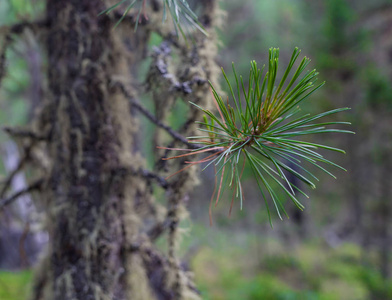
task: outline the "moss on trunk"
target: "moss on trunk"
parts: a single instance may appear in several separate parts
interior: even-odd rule
[[[141,260],[127,250],[138,232],[139,222],[132,204],[135,196],[142,187],[141,181],[135,176],[123,175],[117,171],[126,168],[137,168],[140,164],[132,150],[132,138],[137,126],[132,120],[128,101],[113,83],[113,78],[129,78],[128,67],[129,63],[116,32],[114,32],[107,16],[97,16],[104,8],[101,1],[79,0],[64,1],[60,0],[49,0],[47,4],[47,15],[50,26],[46,44],[49,63],[48,73],[49,91],[47,116],[51,124],[51,142],[49,146],[49,155],[52,161],[50,178],[45,195],[48,206],[51,243],[49,257],[45,270],[50,272],[51,287],[52,293],[48,293],[47,299],[150,299],[150,295],[146,277],[141,266]],[[138,290],[131,296],[133,288]]]

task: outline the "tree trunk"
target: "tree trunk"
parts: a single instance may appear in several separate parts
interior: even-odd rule
[[[198,293],[176,255],[178,224],[184,211],[184,200],[197,180],[195,169],[188,169],[175,179],[166,184],[167,209],[158,206],[152,198],[151,177],[160,180],[160,176],[143,169],[143,161],[136,137],[139,132],[134,112],[130,108],[136,92],[132,91],[131,81],[146,45],[150,31],[158,32],[166,42],[172,41],[170,28],[162,27],[162,9],[156,1],[149,8],[149,19],[136,33],[129,27],[113,29],[116,16],[97,15],[106,8],[103,1],[79,0],[47,0],[47,19],[48,29],[46,43],[48,62],[48,93],[39,117],[34,121],[35,130],[42,136],[48,136],[44,147],[48,154],[48,172],[43,190],[43,205],[46,210],[50,240],[47,254],[43,259],[35,277],[32,296],[34,300],[106,299],[115,300],[130,299],[134,300],[159,299],[199,299]],[[174,68],[173,74],[158,72],[162,70],[152,62],[150,80],[172,98],[181,97],[208,108],[209,90],[207,79],[216,82],[218,69],[213,61],[217,52],[215,35],[211,29],[209,37],[198,35],[191,49],[178,42],[172,42],[181,61]],[[218,6],[215,0],[207,0],[202,12],[205,28],[210,29],[216,24]],[[187,136],[194,135],[195,128],[194,121],[200,119],[202,112],[192,107],[179,133]],[[156,250],[153,243],[164,231],[168,232],[168,253],[166,257]],[[160,101],[159,109],[168,110],[167,99],[161,96],[153,101]],[[183,168],[182,162],[173,162],[170,166],[173,172]],[[138,105],[132,104],[138,112],[143,111]],[[127,16],[128,25],[134,18]],[[121,36],[124,28],[128,37]],[[154,121],[152,114],[147,113],[149,119]],[[166,172],[162,168],[154,167],[160,172]],[[171,141],[174,146],[179,141]]]
[[[391,165],[390,152],[385,151],[383,159],[384,164],[381,168],[382,175],[382,181],[380,210],[381,209],[380,213],[381,223],[382,225],[380,229],[381,244],[380,247],[380,270],[383,277],[387,281],[390,277],[390,257],[391,241],[390,234],[391,212],[390,173],[391,169],[390,167]]]
[[[113,78],[129,77],[128,70],[129,66],[116,33],[107,16],[97,16],[105,8],[102,1],[80,0],[47,0],[47,16],[50,26],[47,38],[49,97],[46,118],[51,122],[49,155],[52,162],[50,179],[47,184],[46,198],[49,216],[50,248],[47,260],[43,267],[46,277],[42,274],[35,284],[34,299],[154,299],[147,285],[146,275],[142,267],[139,255],[129,251],[138,231],[138,219],[133,206],[133,200],[142,187],[136,176],[128,176],[122,170],[137,168],[140,164],[132,152],[132,136],[137,127],[132,121],[128,100],[113,85]]]

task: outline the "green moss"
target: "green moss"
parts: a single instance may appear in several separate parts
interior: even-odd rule
[[[0,300],[20,300],[27,299],[30,291],[32,278],[32,272],[28,271],[16,272],[6,272],[2,271],[0,274]]]
[[[383,71],[373,66],[372,66],[365,69],[363,81],[364,81],[366,90],[366,100],[370,107],[377,109],[385,109],[392,110],[392,100],[391,102],[392,89],[389,78],[383,72]]]
[[[392,280],[384,280],[379,272],[369,268],[362,268],[361,279],[362,283],[369,291],[374,299],[392,299]]]
[[[334,254],[342,260],[349,262],[357,263],[360,261],[361,257],[361,249],[358,245],[351,243],[344,243],[338,247],[334,253]]]
[[[236,286],[230,294],[228,299],[232,300],[239,299],[244,299],[255,300],[262,299],[269,300],[280,299],[279,294],[290,292],[290,288],[284,283],[278,279],[272,276],[265,274],[252,279],[247,281],[243,280],[242,284]]]
[[[305,246],[307,247],[302,247],[298,248],[296,252],[296,256],[298,260],[300,265],[306,273],[307,272],[315,271],[317,272],[326,264],[327,260],[327,253],[319,246],[321,245],[313,244],[309,244]]]
[[[369,298],[368,292],[364,286],[359,282],[346,281],[339,278],[334,279],[324,279],[322,283],[320,294],[320,300],[339,300],[343,299],[348,300],[364,300]]]
[[[383,282],[379,274],[366,269],[361,264],[361,250],[359,246],[351,243],[346,243],[336,248],[330,248],[320,241],[307,242],[289,249],[274,239],[265,239],[257,237],[264,242],[256,248],[251,242],[253,234],[243,234],[241,240],[233,240],[227,233],[214,231],[214,240],[208,240],[209,233],[203,233],[201,229],[191,234],[193,240],[200,236],[202,244],[210,246],[200,248],[192,262],[196,283],[203,293],[203,299],[236,299],[319,300],[356,300],[369,299],[370,294],[386,296],[379,299],[389,299],[392,290],[387,283]]]

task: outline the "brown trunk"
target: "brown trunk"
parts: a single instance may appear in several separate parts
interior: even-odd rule
[[[380,238],[380,249],[379,247],[380,255],[380,270],[383,277],[387,281],[390,277],[390,258],[391,242],[390,227],[392,211],[391,204],[391,187],[390,185],[391,181],[390,174],[392,165],[392,161],[390,155],[390,149],[383,149],[382,160],[382,165],[380,165],[381,178],[380,187],[381,185],[380,192],[381,197],[379,207],[380,205],[380,228],[379,232]],[[387,134],[383,135],[387,137]]]
[[[139,188],[137,178],[121,175],[120,170],[139,167],[132,151],[132,136],[135,129],[130,113],[128,100],[113,85],[113,78],[129,77],[127,70],[129,64],[126,60],[117,36],[107,16],[97,17],[104,8],[101,1],[81,0],[47,0],[47,15],[50,26],[46,44],[48,55],[49,108],[48,115],[51,125],[51,143],[49,147],[49,155],[52,162],[51,174],[46,193],[49,215],[51,246],[46,270],[50,283],[47,287],[46,299],[150,299],[149,291],[146,287],[146,277],[142,272],[138,272],[138,258],[133,257],[128,250],[138,230],[138,219],[133,208],[133,200]],[[137,292],[131,296],[133,289],[132,282],[138,282]],[[35,297],[40,300],[38,283]]]
[[[106,8],[103,1],[80,0],[47,0],[47,22],[49,26],[46,43],[48,59],[48,90],[47,99],[39,118],[35,121],[36,130],[49,138],[46,145],[49,172],[43,193],[47,214],[50,242],[47,255],[43,260],[35,278],[32,299],[42,300],[135,299],[198,299],[198,294],[187,272],[182,268],[176,253],[178,227],[184,207],[184,201],[196,181],[195,169],[187,170],[166,185],[167,211],[153,201],[149,171],[142,169],[143,161],[135,137],[139,132],[135,115],[130,109],[130,98],[135,96],[130,81],[146,45],[150,31],[157,31],[165,37],[169,29],[162,30],[160,8],[154,6],[148,22],[134,34],[133,29],[128,27],[113,29],[115,22],[105,15],[97,15]],[[181,60],[172,78],[177,78],[188,88],[181,94],[170,95],[173,88],[170,82],[158,86],[172,97],[184,96],[204,107],[208,104],[209,89],[206,78],[215,81],[217,69],[213,61],[216,53],[215,35],[211,34],[208,38],[200,35],[193,48],[186,48],[175,42]],[[186,136],[193,135],[196,128],[193,122],[201,118],[201,110],[191,109],[180,132]],[[154,248],[153,241],[167,230],[169,247],[167,258]],[[213,15],[218,7],[215,1],[208,1],[204,19],[213,20]],[[161,94],[158,100],[162,109],[168,109],[167,100]],[[150,76],[153,82],[167,78],[159,73]],[[173,172],[183,167],[179,162],[171,165]],[[214,26],[212,21],[205,28]],[[133,18],[129,17],[126,22],[132,22]],[[120,36],[125,31],[126,37]]]

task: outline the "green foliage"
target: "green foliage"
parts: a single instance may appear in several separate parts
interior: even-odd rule
[[[304,296],[308,293],[300,293],[293,290],[283,282],[279,279],[273,276],[267,274],[263,274],[249,280],[243,280],[242,284],[237,286],[230,294],[227,299],[233,300],[238,299],[242,299],[257,300],[261,299],[270,300],[306,299],[315,299]],[[300,294],[302,294],[300,298]]]
[[[381,71],[375,67],[371,67],[366,70],[365,74],[364,79],[366,86],[366,99],[369,106],[375,109],[385,109],[392,110],[392,87],[389,80],[388,76],[383,75]]]
[[[145,5],[145,0],[139,0],[141,1],[135,0],[121,0],[121,1],[112,6],[105,10],[100,13],[99,15],[105,14],[109,14],[111,12],[119,6],[127,2],[131,2],[129,3],[122,16],[117,22],[115,26],[116,27],[122,22],[125,17],[133,7],[137,4],[141,4],[137,16],[135,24],[135,31],[136,31],[138,24],[140,20],[140,15],[143,9],[143,5]]]
[[[13,23],[19,20],[25,20],[34,18],[44,10],[46,2],[41,0],[32,0],[28,1],[24,0],[2,0],[0,3],[0,26],[3,25]]]
[[[30,290],[30,283],[32,279],[32,274],[30,271],[16,272],[17,273],[11,272],[6,272],[2,271],[4,272],[0,272],[0,299],[5,300],[17,300],[26,299],[29,294]]]
[[[375,270],[369,268],[365,268],[362,270],[361,277],[362,281],[367,289],[370,291],[374,298],[375,299],[392,299],[392,281],[391,279],[387,280],[383,279],[381,274]]]
[[[346,73],[348,77],[356,71],[357,66],[355,62],[351,59],[347,59],[340,57],[332,55],[328,52],[320,52],[317,59],[318,63],[319,66],[325,71],[343,74],[339,76],[343,77],[342,75]],[[336,80],[332,82],[332,84],[341,86],[341,82],[337,80]]]
[[[202,110],[210,119],[199,123],[202,127],[199,131],[206,132],[205,136],[188,137],[192,142],[203,146],[198,149],[186,154],[176,156],[171,158],[178,158],[205,152],[213,153],[203,159],[189,164],[208,163],[206,167],[213,164],[216,169],[216,176],[220,175],[220,181],[215,203],[217,204],[223,191],[222,187],[224,182],[228,182],[228,186],[233,190],[231,208],[235,198],[240,200],[241,209],[244,197],[241,181],[243,171],[246,162],[250,165],[267,208],[269,219],[271,220],[269,207],[266,195],[269,195],[280,218],[282,212],[287,215],[283,204],[274,187],[271,183],[275,184],[300,210],[304,208],[297,198],[298,193],[307,196],[302,190],[287,179],[286,174],[290,173],[311,188],[315,188],[314,180],[318,181],[317,177],[302,165],[303,160],[335,178],[322,164],[330,165],[345,170],[322,156],[316,149],[324,149],[343,153],[345,151],[332,147],[307,141],[302,138],[308,135],[327,133],[353,133],[346,130],[328,128],[330,125],[345,124],[350,123],[336,121],[319,123],[315,122],[322,118],[349,109],[347,108],[335,109],[312,116],[308,113],[298,117],[300,103],[321,87],[323,83],[315,84],[318,73],[314,70],[305,72],[306,68],[310,61],[307,57],[303,58],[296,70],[290,76],[300,52],[296,47],[293,53],[291,59],[280,81],[277,80],[279,57],[279,49],[270,48],[268,71],[263,77],[264,66],[260,71],[255,61],[251,62],[248,86],[245,86],[242,76],[238,77],[233,64],[233,71],[236,84],[234,89],[225,73],[222,69],[234,106],[229,105],[229,99],[226,103],[211,84],[212,92],[218,115],[193,103],[198,108]],[[292,168],[289,163],[300,169],[301,173]],[[187,151],[187,149],[170,149]]]
[[[215,231],[212,235],[215,242],[208,242],[211,246],[201,248],[194,257],[192,264],[196,277],[197,285],[201,289],[203,299],[225,300],[229,299],[314,300],[353,300],[368,299],[369,290],[376,295],[380,295],[381,299],[391,299],[392,291],[390,282],[384,282],[379,273],[360,266],[359,261],[359,247],[353,244],[345,244],[335,249],[326,249],[322,243],[304,243],[289,254],[283,252],[278,244],[272,247],[273,241],[262,240],[264,252],[270,247],[269,252],[274,254],[264,256],[257,265],[254,254],[256,250],[252,248],[248,235],[243,234],[241,241],[234,242],[227,236],[221,236]],[[14,300],[27,299],[33,274],[29,271],[22,272],[0,272],[0,300]],[[192,230],[192,234],[188,238],[193,241],[197,238],[205,239],[208,234],[203,229],[196,226],[196,231]]]
[[[209,247],[202,247],[195,257],[192,263],[197,284],[202,290],[203,299],[286,299],[301,300],[306,299],[313,300],[362,300],[369,299],[370,290],[365,283],[364,278],[366,277],[373,281],[373,287],[385,292],[385,286],[381,278],[377,277],[369,270],[361,266],[359,257],[360,249],[358,245],[346,243],[336,248],[327,248],[324,243],[315,241],[302,243],[287,253],[287,247],[276,240],[268,239],[262,239],[258,236],[251,240],[250,234],[242,233],[242,239],[238,241],[229,236],[225,236],[225,241],[209,242]],[[209,234],[193,232],[192,239],[200,235],[206,245],[205,236]],[[255,249],[255,239],[261,244]],[[220,238],[215,230],[212,236]],[[390,299],[387,297],[379,299]]]
[[[183,29],[182,22],[184,22],[196,28],[200,31],[207,35],[207,33],[199,22],[197,16],[190,8],[186,0],[164,0],[164,8],[163,21],[165,21],[167,17],[166,10],[170,10],[169,11],[173,20],[174,27],[177,35],[180,30],[182,37],[186,38],[185,34]]]
[[[331,48],[341,47],[347,44],[347,35],[346,30],[353,18],[353,13],[346,0],[331,0],[327,2],[327,13],[328,17],[325,29],[326,36],[331,44]]]
[[[28,110],[28,106],[26,104],[26,92],[28,88],[30,78],[26,61],[15,52],[8,49],[7,54],[7,67],[5,76],[1,82],[0,97],[0,124],[17,125],[21,125],[26,123],[26,118]],[[25,51],[23,43],[16,43],[15,48],[22,53]],[[2,131],[0,131],[0,141],[7,140],[9,137]]]

